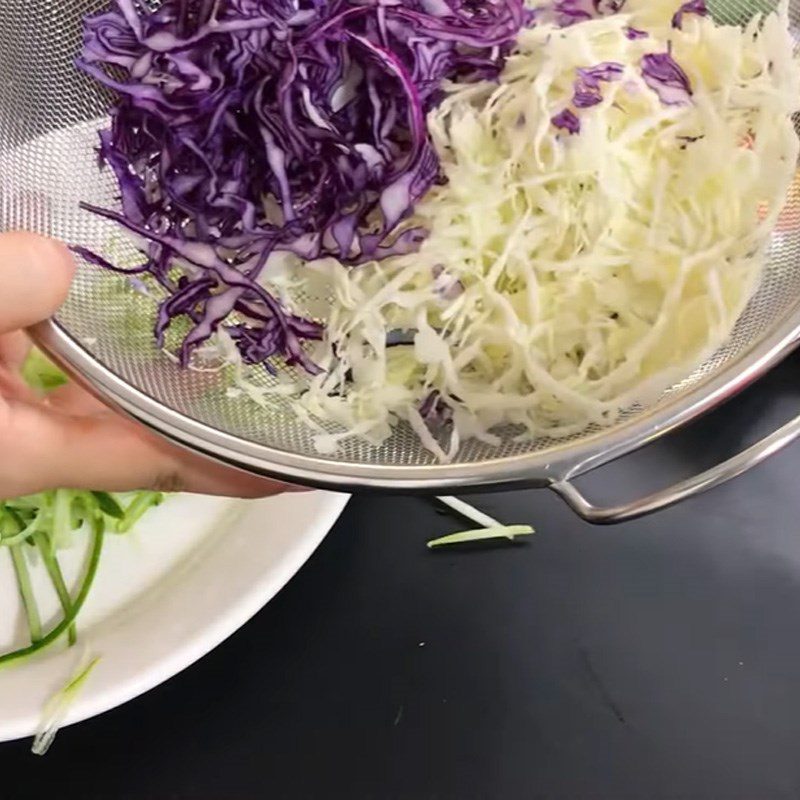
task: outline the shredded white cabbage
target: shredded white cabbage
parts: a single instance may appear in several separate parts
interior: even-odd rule
[[[497,442],[496,427],[516,423],[527,437],[566,435],[615,420],[622,409],[649,400],[724,343],[762,276],[765,242],[776,221],[795,173],[799,146],[790,118],[800,99],[800,70],[793,54],[786,7],[741,29],[687,14],[681,31],[669,27],[679,0],[628,0],[630,11],[560,29],[546,23],[524,31],[499,83],[449,87],[446,101],[430,115],[429,123],[448,181],[421,202],[414,221],[432,232],[420,252],[350,269],[329,260],[312,268],[331,283],[335,299],[326,312],[328,339],[316,358],[326,372],[313,379],[301,401],[308,414],[343,426],[342,435],[320,434],[320,449],[330,453],[342,439],[355,435],[379,445],[399,419],[408,421],[439,460],[448,461],[467,436]],[[602,84],[603,103],[577,111],[583,129],[575,136],[556,128],[550,120],[570,104],[577,69],[604,62],[624,64],[623,79]],[[643,80],[640,63],[644,54],[669,51],[691,80],[692,103],[666,107]],[[444,447],[428,430],[418,408],[435,390],[454,411],[453,440]],[[387,334],[408,331],[414,345],[387,346]],[[648,38],[628,39],[626,26],[647,30]]]

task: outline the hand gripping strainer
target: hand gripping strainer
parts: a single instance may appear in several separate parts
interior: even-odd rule
[[[651,405],[626,414],[613,428],[587,431],[567,439],[519,443],[509,436],[499,448],[474,441],[465,442],[453,464],[438,464],[410,430],[401,428],[379,449],[348,438],[335,456],[323,457],[315,449],[312,432],[277,398],[269,410],[228,395],[222,374],[182,370],[166,354],[156,351],[150,330],[114,325],[143,300],[133,291],[119,291],[119,280],[82,264],[69,299],[54,321],[41,326],[35,334],[51,355],[113,405],[174,442],[228,464],[257,473],[340,490],[372,489],[435,492],[517,487],[554,488],[582,517],[595,522],[621,521],[655,510],[739,475],[800,435],[800,417],[758,444],[716,468],[649,497],[611,508],[592,505],[570,481],[651,441],[704,412],[747,385],[787,353],[800,337],[800,218],[794,231],[773,235],[768,268],[758,292],[725,347]],[[114,205],[115,186],[110,175],[97,173],[95,138],[112,99],[73,68],[73,59],[80,46],[82,17],[103,7],[103,0],[1,0],[0,5],[0,229],[29,229],[104,250],[114,236],[114,228],[77,207],[82,199],[108,208]],[[712,9],[720,21],[742,20],[753,0],[719,0]],[[132,245],[119,236],[113,256],[119,260],[136,255]],[[791,20],[800,25],[800,0],[791,0]],[[264,371],[260,379],[266,384],[272,379]],[[800,216],[800,205],[789,209]]]

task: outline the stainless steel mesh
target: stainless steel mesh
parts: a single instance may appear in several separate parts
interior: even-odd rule
[[[104,6],[102,0],[0,0],[0,229],[29,229],[106,251],[112,241],[114,259],[136,258],[134,247],[109,224],[77,209],[80,199],[108,207],[114,205],[115,187],[110,172],[98,173],[94,148],[111,98],[74,68],[73,61],[80,45],[82,17]],[[81,348],[131,386],[170,409],[206,425],[209,431],[220,431],[274,451],[322,460],[314,448],[312,432],[290,412],[285,400],[276,399],[268,411],[242,399],[227,397],[228,378],[222,373],[182,371],[164,354],[155,353],[151,334],[147,327],[119,325],[126,314],[149,307],[147,301],[116,279],[81,266],[71,295],[57,320]],[[773,236],[769,265],[758,293],[741,320],[729,344],[678,385],[671,388],[652,407],[636,409],[618,424],[625,426],[632,418],[676,407],[691,390],[728,370],[734,378],[741,361],[789,315],[797,314],[800,295],[800,271],[795,267],[800,249],[800,233],[796,231]],[[330,460],[339,464],[411,467],[434,467],[433,459],[409,430],[402,428],[380,449],[349,439]],[[457,462],[474,465],[539,452],[543,457],[566,450],[595,432],[589,431],[566,440],[519,443],[508,436],[499,448],[472,441],[464,443]],[[745,22],[756,6],[765,10],[775,5],[771,0],[719,0],[710,3],[712,13],[723,22]],[[791,23],[800,27],[800,0],[791,0]],[[252,377],[267,386],[272,380],[260,369]],[[792,205],[791,212],[800,215],[800,205]]]

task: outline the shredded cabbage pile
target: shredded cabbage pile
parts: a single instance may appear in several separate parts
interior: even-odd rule
[[[114,210],[83,204],[85,209],[116,222],[140,240],[141,262],[125,269],[81,245],[73,250],[87,262],[104,269],[152,278],[168,295],[159,308],[154,337],[161,348],[175,322],[192,323],[177,354],[183,366],[220,329],[236,343],[243,360],[275,372],[279,364],[298,365],[314,374],[319,368],[307,357],[307,345],[323,335],[317,321],[293,314],[261,285],[270,255],[287,251],[307,260],[330,254],[350,264],[416,249],[422,232],[409,227],[397,236],[394,230],[440,175],[437,160],[425,127],[425,113],[437,104],[441,80],[471,81],[496,76],[526,16],[521,0],[406,0],[399,2],[372,0],[166,0],[155,9],[135,0],[112,0],[104,10],[84,19],[84,45],[76,66],[118,96],[111,110],[111,126],[100,133],[99,160],[115,174],[121,207]]]
[[[629,0],[621,13],[549,22],[536,12],[537,24],[523,31],[499,81],[448,87],[446,100],[429,115],[428,123],[447,181],[429,192],[408,224],[431,232],[420,251],[353,268],[329,259],[310,265],[335,294],[325,319],[326,339],[313,354],[322,371],[304,383],[300,401],[307,414],[342,425],[342,434],[318,436],[319,450],[329,453],[350,435],[382,443],[399,420],[407,420],[436,457],[447,462],[467,436],[499,444],[498,426],[517,425],[522,437],[563,436],[615,420],[623,409],[652,398],[723,344],[763,274],[765,245],[795,173],[799,145],[790,119],[800,99],[800,70],[794,57],[786,6],[741,28],[721,25],[688,7],[675,26],[676,0]],[[309,264],[304,264],[303,281],[308,286]]]

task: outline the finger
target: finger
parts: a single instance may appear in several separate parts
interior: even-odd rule
[[[0,361],[5,367],[11,371],[18,371],[24,364],[33,346],[29,337],[23,331],[15,331],[15,332],[0,336]]]
[[[89,392],[84,389],[78,384],[70,382],[49,392],[44,400],[45,403],[63,413],[83,416],[113,413],[111,409]]]
[[[60,487],[89,490],[122,491],[150,488],[168,491],[186,491],[240,497],[260,497],[287,490],[286,485],[235,471],[167,445],[128,421],[111,414],[103,414],[86,417],[64,414],[43,405],[12,401],[0,407],[0,446],[4,455],[0,462],[0,496],[17,496]]]
[[[8,233],[0,235],[0,322],[0,334],[12,332],[24,328],[51,316],[63,302],[67,295],[74,272],[74,265],[69,252],[64,245],[43,237],[27,233]]]
[[[18,401],[35,402],[39,399],[36,394],[26,383],[18,373],[0,366],[0,403],[13,400]]]

